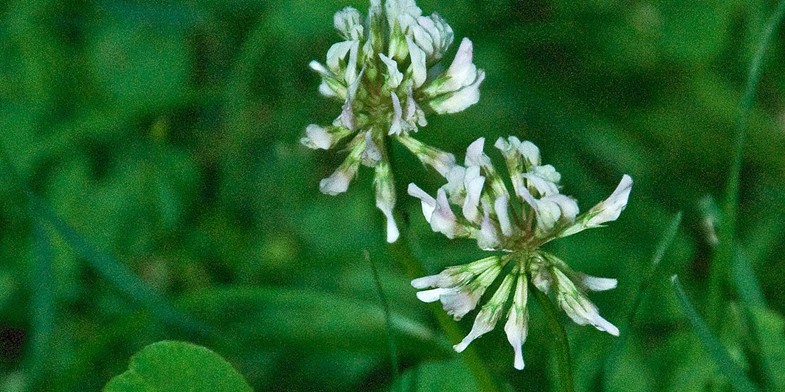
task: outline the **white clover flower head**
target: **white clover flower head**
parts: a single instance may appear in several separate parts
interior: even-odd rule
[[[597,329],[618,337],[619,329],[599,315],[598,308],[588,299],[587,292],[609,290],[616,287],[616,279],[596,277],[572,270],[565,262],[540,248],[547,242],[616,220],[627,204],[633,180],[625,174],[613,194],[581,215],[576,200],[559,192],[561,176],[552,165],[542,165],[539,149],[533,143],[510,137],[497,140],[495,145],[504,159],[513,189],[509,190],[484,151],[484,139],[480,138],[467,148],[464,166],[454,166],[445,177],[449,182],[438,189],[436,199],[414,184],[409,184],[409,194],[421,200],[423,214],[433,230],[454,238],[473,238],[482,250],[503,252],[503,256],[496,256],[461,266],[450,267],[440,274],[416,279],[412,283],[416,289],[432,289],[418,292],[418,298],[432,302],[440,299],[447,313],[464,315],[477,306],[485,289],[501,275],[502,281],[496,292],[477,314],[472,330],[455,348],[459,352],[464,350],[471,342],[494,328],[509,302],[505,332],[514,352],[514,367],[519,370],[525,367],[522,348],[528,334],[528,281],[538,290],[552,295],[563,311],[578,325],[593,325]],[[471,269],[471,274],[461,274]]]
[[[441,62],[454,40],[453,29],[436,13],[426,17],[413,0],[386,0],[383,7],[380,0],[371,0],[367,17],[363,18],[357,9],[348,6],[334,14],[333,23],[342,40],[329,47],[324,64],[313,60],[309,66],[322,78],[318,90],[324,96],[336,99],[342,103],[340,113],[330,126],[309,125],[300,143],[312,149],[339,149],[348,144],[349,156],[333,175],[323,180],[320,188],[324,193],[337,194],[345,191],[357,172],[358,162],[370,167],[386,164],[387,168],[376,170],[376,185],[377,205],[388,219],[388,241],[394,241],[398,236],[392,214],[395,204],[393,179],[386,153],[390,139],[399,141],[425,164],[445,177],[456,164],[453,155],[417,141],[411,135],[427,125],[426,110],[441,114],[459,112],[478,102],[480,85],[484,79],[484,71],[473,65],[473,45],[464,37],[453,62],[444,72]]]

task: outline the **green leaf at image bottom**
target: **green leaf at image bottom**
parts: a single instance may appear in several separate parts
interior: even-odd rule
[[[111,380],[104,388],[104,392],[222,392],[253,391],[239,373],[227,362],[217,354],[204,347],[182,342],[165,341],[152,344],[146,347],[132,357],[127,371]]]

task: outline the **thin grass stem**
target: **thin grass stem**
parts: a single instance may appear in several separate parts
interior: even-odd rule
[[[619,359],[630,334],[637,313],[641,303],[646,297],[653,281],[662,275],[663,266],[661,262],[667,250],[669,249],[675,238],[683,216],[682,212],[678,212],[674,217],[662,235],[653,255],[649,270],[641,281],[631,308],[628,313],[626,318],[620,326],[621,335],[614,343],[603,368],[603,385],[607,388],[619,362]]]
[[[709,271],[708,316],[709,324],[716,329],[723,318],[725,290],[724,286],[735,255],[735,228],[737,219],[741,170],[744,146],[749,119],[761,77],[765,55],[785,15],[785,0],[781,0],[776,9],[764,27],[748,70],[745,92],[741,102],[734,144],[733,156],[722,210],[723,214],[719,228],[718,236],[720,241],[715,252]]]
[[[733,360],[727,351],[722,345],[718,338],[713,334],[709,326],[703,319],[697,311],[684,290],[677,276],[675,275],[671,278],[675,292],[685,314],[692,325],[698,337],[704,348],[711,357],[723,375],[725,375],[730,383],[734,390],[742,392],[757,392],[759,390],[749,379],[744,372]]]
[[[367,249],[363,251],[364,257],[371,267],[376,288],[379,295],[381,304],[383,308],[385,316],[385,326],[390,354],[391,368],[393,378],[392,383],[395,386],[400,378],[400,373],[397,348],[392,322],[392,317],[389,302],[383,288],[377,267]]]
[[[550,331],[554,333],[554,338],[553,342],[556,355],[557,373],[561,391],[566,392],[574,392],[573,378],[571,367],[571,360],[569,344],[566,332],[563,325],[558,321],[558,313],[548,296],[537,289],[528,290],[533,293],[546,319]]]

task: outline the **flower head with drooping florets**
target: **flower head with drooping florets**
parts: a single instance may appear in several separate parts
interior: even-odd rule
[[[464,166],[455,165],[447,175],[448,183],[437,190],[436,197],[432,197],[414,184],[409,184],[409,194],[420,199],[424,216],[434,231],[442,233],[449,238],[474,238],[482,250],[503,251],[502,255],[485,258],[465,265],[450,267],[439,274],[413,280],[412,285],[421,291],[416,294],[424,302],[441,301],[446,312],[458,320],[476,307],[485,291],[500,275],[504,276],[495,293],[480,309],[469,334],[453,348],[460,353],[475,339],[492,330],[501,318],[505,308],[510,304],[504,329],[514,352],[514,367],[522,370],[524,366],[522,347],[528,333],[528,281],[541,291],[554,296],[558,304],[573,321],[581,325],[591,325],[599,330],[618,336],[619,332],[615,326],[600,316],[597,308],[588,298],[585,292],[609,290],[616,287],[616,279],[593,277],[573,270],[561,259],[539,248],[547,242],[616,220],[626,206],[632,185],[632,179],[625,174],[615,191],[607,198],[580,216],[576,200],[559,192],[561,176],[552,165],[542,165],[539,150],[533,143],[511,137],[498,139],[495,145],[504,158],[512,186],[511,193],[483,150],[484,139],[480,138],[468,147]],[[461,211],[455,214],[452,205]]]
[[[319,183],[322,193],[335,195],[346,191],[361,164],[375,168],[376,205],[385,215],[388,221],[387,240],[393,243],[399,235],[392,213],[395,203],[394,185],[386,145],[390,138],[398,140],[426,164],[445,176],[456,162],[453,155],[424,144],[411,137],[419,128],[427,125],[426,110],[442,114],[460,112],[479,100],[479,86],[485,78],[484,72],[473,64],[473,47],[471,41],[464,38],[451,65],[444,71],[441,61],[454,39],[452,28],[437,14],[424,16],[413,0],[387,0],[382,8],[381,0],[371,0],[368,16],[364,21],[356,9],[348,7],[334,14],[334,25],[343,39],[328,49],[325,65],[313,60],[309,66],[321,76],[320,92],[343,103],[340,115],[329,126],[309,125],[302,143],[310,148],[328,150],[344,144],[350,154],[332,175]]]

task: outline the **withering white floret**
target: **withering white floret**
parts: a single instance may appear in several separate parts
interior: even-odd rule
[[[410,26],[413,34],[415,43],[423,50],[428,58],[433,62],[440,60],[452,42],[454,37],[451,27],[437,14],[435,13],[428,17],[424,16],[416,17],[417,24]]]
[[[376,198],[376,207],[384,214],[386,221],[387,243],[395,242],[399,236],[399,231],[393,215],[393,210],[396,203],[395,189],[390,166],[388,162],[380,162],[376,167],[376,174],[374,179]]]
[[[452,93],[447,93],[437,97],[429,101],[429,105],[431,109],[440,114],[447,114],[458,113],[475,104],[479,101],[480,95],[479,88],[485,77],[485,71],[478,71],[477,75],[474,82]]]
[[[444,190],[440,188],[437,192],[436,203],[434,211],[430,219],[430,223],[433,230],[441,233],[451,239],[465,234],[465,228],[458,222],[457,218],[451,209]]]
[[[524,141],[518,145],[518,149],[520,152],[526,163],[527,167],[536,166],[540,166],[541,162],[540,151],[538,147],[529,141]]]
[[[513,284],[513,276],[508,274],[503,280],[501,284],[488,303],[484,305],[476,317],[472,328],[468,335],[459,343],[452,347],[458,352],[463,352],[471,342],[493,329],[501,317],[504,309],[504,305],[508,297]]]
[[[431,218],[436,207],[436,199],[427,194],[427,193],[411,182],[408,187],[408,194],[421,200],[422,210],[424,217],[429,224],[431,222]]]
[[[426,61],[426,53],[417,45],[414,42],[411,37],[406,36],[406,42],[408,46],[411,63],[411,68],[412,79],[414,83],[414,87],[421,87],[425,81],[427,76]]]
[[[494,203],[494,208],[498,218],[500,228],[504,236],[511,237],[514,233],[514,227],[510,217],[509,210],[509,198],[505,195],[497,197]]]
[[[334,26],[341,34],[344,39],[349,40],[359,40],[363,35],[364,29],[361,21],[361,17],[359,11],[351,7],[346,7],[334,15]]]
[[[403,75],[398,69],[398,63],[388,57],[384,54],[380,52],[379,56],[387,68],[387,82],[389,88],[394,89],[398,87],[401,83],[403,79]]]
[[[359,164],[359,160],[357,163],[347,167],[338,169],[329,177],[321,180],[319,185],[321,193],[332,195],[336,195],[345,192],[357,171]]]
[[[303,144],[312,148],[316,148],[328,150],[333,144],[334,140],[324,127],[319,126],[315,124],[309,124],[306,129],[306,137],[300,140]]]
[[[508,320],[504,328],[508,341],[513,348],[514,352],[514,368],[520,370],[524,369],[524,362],[522,348],[528,334],[528,317],[527,302],[528,290],[525,275],[521,274],[516,278],[516,286],[512,304],[508,316]]]
[[[480,229],[477,233],[478,248],[485,250],[491,250],[498,249],[502,246],[502,241],[499,235],[495,221],[491,220],[489,211],[486,208]]]
[[[574,234],[589,228],[601,227],[602,224],[608,222],[618,219],[621,213],[626,207],[633,183],[632,178],[625,174],[622,179],[612,194],[605,200],[594,206],[586,213],[577,219],[576,223],[562,231],[559,235],[562,237]]]
[[[475,223],[480,223],[480,214],[479,205],[481,195],[485,181],[485,177],[481,176],[479,167],[473,166],[467,169],[463,180],[466,193],[462,209],[463,214],[466,219]]]
[[[592,208],[588,213],[592,216],[588,221],[586,225],[589,227],[596,227],[604,223],[616,220],[624,209],[626,207],[633,183],[632,178],[625,174],[615,190],[608,198]]]
[[[594,291],[604,291],[616,288],[617,286],[617,279],[608,278],[596,277],[588,275],[582,273],[578,273],[579,283],[581,287],[587,290]]]
[[[585,325],[589,324],[601,331],[607,332],[612,335],[618,336],[619,332],[618,328],[600,316],[597,307],[586,298],[585,294],[579,291],[564,273],[557,269],[553,269],[552,273],[555,275],[555,280],[558,286],[556,291],[558,303],[569,317],[576,323],[580,325]]]

